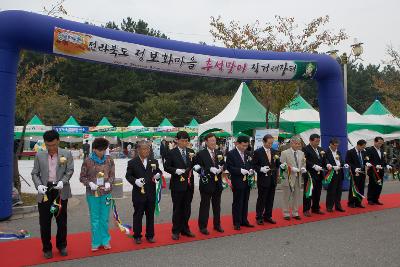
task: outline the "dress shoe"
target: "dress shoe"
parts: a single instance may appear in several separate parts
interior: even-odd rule
[[[361,208],[365,208],[365,204],[364,206],[361,202],[360,204],[356,205],[356,207]]]
[[[241,227],[239,225],[235,225],[234,228],[234,230],[241,230]]]
[[[68,253],[66,248],[63,248],[59,250],[61,256],[68,256]]]
[[[179,240],[179,234],[172,234],[172,239],[175,240]]]
[[[334,209],[338,210],[337,211],[341,212],[345,212],[345,211],[342,207],[338,207]]]
[[[347,205],[349,206],[347,207],[352,208],[356,208],[356,205],[353,203]]]
[[[100,250],[99,249],[99,247],[92,247],[91,250],[93,252]]]
[[[325,213],[320,210],[313,210],[312,213],[319,214],[320,215],[324,215]]]
[[[136,238],[134,239],[136,244],[138,244],[138,245],[142,243],[141,238]]]
[[[383,203],[378,200],[378,201],[375,202],[376,205],[385,205]]]
[[[155,241],[153,237],[149,238],[146,238],[146,240],[150,243],[155,243]]]
[[[53,258],[53,254],[52,251],[45,251],[44,254],[43,254],[46,259],[50,259]]]
[[[253,225],[248,222],[243,224],[242,225],[242,226],[252,228],[255,226]]]
[[[224,231],[221,226],[217,226],[213,228],[215,229],[214,230],[221,233],[224,233]]]
[[[180,233],[184,236],[191,237],[195,237],[195,236],[190,230],[188,231],[187,231]]]
[[[284,219],[289,221],[290,220],[290,216],[284,216]]]
[[[368,201],[368,204],[371,205],[375,205],[377,204],[372,201]]]
[[[200,228],[200,232],[205,235],[209,235],[210,234],[208,230],[205,228],[201,229]]]
[[[257,225],[263,225],[264,224],[263,220],[258,219],[257,221]]]
[[[301,220],[301,218],[298,214],[297,216],[293,216],[293,218],[297,220]]]
[[[311,217],[311,215],[310,211],[306,211],[302,213],[304,214],[303,215],[306,217]]]
[[[331,208],[327,208],[327,212],[333,213],[331,212],[333,212],[333,209]]]
[[[276,221],[271,218],[264,218],[264,222],[267,222],[271,224],[276,224]]]

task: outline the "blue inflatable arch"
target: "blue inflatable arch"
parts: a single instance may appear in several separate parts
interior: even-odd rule
[[[197,75],[246,80],[259,79],[299,79],[312,78],[318,82],[319,93],[318,98],[320,110],[320,123],[323,147],[327,147],[330,138],[337,137],[342,143],[341,150],[343,154],[347,148],[346,114],[340,65],[328,55],[300,53],[283,53],[264,51],[227,49],[158,38],[118,31],[22,11],[2,11],[0,16],[0,139],[2,143],[0,147],[0,220],[9,218],[12,213],[11,193],[12,189],[13,155],[13,139],[16,93],[16,82],[19,54],[22,49],[31,50],[48,54],[54,54],[81,59],[153,70],[180,73],[187,75]]]

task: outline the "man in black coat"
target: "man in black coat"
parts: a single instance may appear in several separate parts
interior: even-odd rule
[[[312,179],[313,184],[312,197],[307,198],[304,192],[303,197],[303,212],[304,216],[309,217],[311,216],[310,210],[311,208],[311,212],[318,214],[324,214],[320,209],[320,199],[322,187],[323,173],[323,166],[326,166],[325,159],[325,153],[320,146],[320,136],[317,134],[312,134],[309,138],[309,144],[303,148],[303,150],[306,160],[306,168],[310,175]],[[304,191],[305,193],[309,177],[307,174],[304,174]]]
[[[333,212],[333,207],[335,206],[336,211],[345,212],[341,205],[342,188],[343,176],[342,166],[345,167],[349,167],[344,162],[340,153],[338,150],[339,144],[339,140],[335,138],[331,138],[329,146],[325,153],[326,157],[326,163],[327,163],[326,167],[329,171],[333,168],[333,176],[331,181],[328,186],[326,200],[326,207],[328,212]]]
[[[221,196],[223,188],[222,185],[222,173],[225,164],[223,155],[221,151],[216,150],[216,135],[211,133],[205,136],[206,148],[197,153],[195,169],[200,175],[199,187],[201,199],[200,204],[198,222],[200,232],[206,235],[209,235],[209,230],[208,232],[207,227],[209,216],[210,202],[212,203],[213,215],[213,221],[214,229],[219,232],[224,232],[221,226],[220,216],[221,206]]]
[[[276,221],[272,219],[272,213],[275,193],[280,163],[279,158],[277,151],[273,150],[272,146],[274,139],[272,135],[267,134],[263,138],[263,146],[254,151],[253,160],[252,162],[254,170],[257,172],[257,178],[258,196],[256,206],[256,216],[257,224],[260,225],[264,224],[264,221],[272,224],[276,224]]]
[[[349,193],[348,202],[348,206],[351,208],[359,207],[361,208],[365,208],[361,200],[354,196],[352,191],[353,179],[355,187],[360,194],[364,195],[365,180],[366,176],[365,168],[365,164],[369,162],[368,159],[367,153],[365,150],[366,145],[366,141],[361,139],[357,141],[357,146],[347,151],[346,158],[346,163],[351,167],[352,176]]]
[[[369,158],[369,164],[367,164],[368,168],[368,174],[369,180],[367,197],[369,205],[383,205],[383,203],[379,201],[379,198],[382,190],[384,173],[385,166],[389,171],[392,167],[386,163],[385,154],[383,151],[384,138],[380,137],[376,137],[374,140],[374,145],[366,149],[367,153],[367,157]]]
[[[194,185],[193,168],[195,159],[194,158],[195,152],[191,149],[187,148],[190,137],[186,131],[179,131],[176,138],[177,143],[176,147],[168,152],[164,168],[165,171],[171,174],[170,185],[171,195],[173,204],[172,231],[172,240],[178,240],[180,234],[190,237],[194,237],[195,236],[190,230],[188,223],[191,213],[191,206],[194,190]]]
[[[249,138],[246,136],[238,136],[236,143],[236,148],[235,148],[227,153],[226,163],[226,167],[229,172],[231,177],[233,196],[232,211],[234,230],[240,230],[241,226],[249,227],[253,227],[255,226],[250,224],[247,217],[248,215],[248,203],[250,192],[250,187],[248,183],[248,175],[250,175],[254,172],[251,165],[251,158],[246,154],[246,150],[249,144]]]
[[[144,141],[140,141],[138,144],[138,156],[128,162],[126,178],[133,186],[132,193],[132,200],[134,208],[133,221],[133,228],[135,243],[137,244],[141,244],[142,221],[144,213],[146,215],[146,238],[150,243],[154,243],[154,216],[156,197],[156,183],[161,177],[162,173],[159,168],[158,161],[150,157],[150,146],[148,142]]]

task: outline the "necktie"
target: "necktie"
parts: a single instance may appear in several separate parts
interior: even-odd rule
[[[358,156],[360,164],[362,167],[364,165],[363,162],[361,154],[361,151],[358,151]]]
[[[215,152],[213,151],[211,151],[211,156],[214,166],[216,162],[215,161]]]
[[[317,155],[318,159],[320,159],[320,155],[317,148],[316,150],[315,148],[315,152]]]
[[[185,149],[182,149],[181,153],[182,155],[183,160],[186,166],[187,162],[187,161]]]
[[[270,149],[267,149],[266,151],[267,157],[269,162],[271,162],[271,153]]]
[[[294,151],[294,156],[295,162],[297,169],[299,167],[298,162],[297,155],[297,151]]]

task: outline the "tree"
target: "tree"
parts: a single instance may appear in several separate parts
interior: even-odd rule
[[[336,45],[347,38],[345,31],[341,29],[336,33],[325,28],[329,22],[329,16],[324,16],[313,19],[303,27],[298,26],[293,17],[283,17],[276,15],[274,22],[268,22],[263,25],[257,20],[251,24],[246,24],[242,26],[236,21],[230,21],[227,25],[223,22],[221,17],[211,17],[210,32],[214,38],[214,41],[221,41],[226,47],[230,48],[264,50],[299,52],[308,52],[312,53],[316,52],[323,46],[327,46]],[[276,127],[279,128],[279,121],[280,111],[295,97],[294,90],[301,87],[306,83],[300,81],[298,82],[291,81],[287,82],[275,82],[259,81],[255,83],[257,97],[265,106],[267,110],[275,110],[277,113],[277,123]],[[281,88],[286,91],[280,93],[274,88]],[[266,114],[266,121],[269,115]],[[286,83],[286,85],[281,85],[281,83]]]

